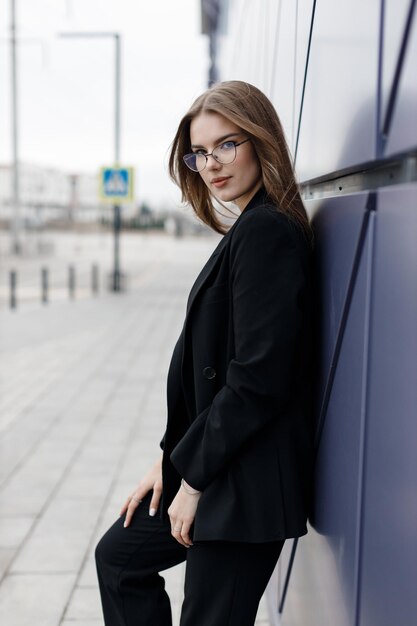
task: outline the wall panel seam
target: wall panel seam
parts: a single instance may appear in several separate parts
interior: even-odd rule
[[[389,99],[387,105],[385,118],[381,133],[381,139],[384,148],[388,138],[396,102],[401,74],[407,50],[408,43],[415,10],[416,0],[410,0],[409,12],[408,12],[402,40],[390,92]]]
[[[362,381],[360,435],[360,441],[359,458],[360,462],[358,475],[357,516],[356,522],[357,526],[357,541],[355,559],[355,582],[354,586],[355,592],[354,606],[355,610],[355,626],[359,626],[360,622],[361,592],[361,578],[363,558],[363,530],[366,495],[366,477],[365,473],[366,465],[367,421],[369,413],[369,393],[368,384],[370,377],[371,362],[369,358],[371,337],[371,323],[373,300],[374,257],[375,245],[375,233],[376,211],[372,210],[370,216],[368,232],[369,242],[367,260],[367,275],[365,310],[365,325],[364,332]]]
[[[363,215],[361,227],[355,252],[349,280],[336,339],[335,346],[323,395],[323,398],[319,414],[315,438],[315,445],[316,455],[321,442],[321,438],[324,427],[336,372],[346,327],[352,301],[365,241],[367,234],[370,214],[373,209],[375,200],[375,194],[371,193],[369,197],[367,206]]]
[[[309,64],[310,54],[315,15],[316,4],[316,0],[313,0],[313,3],[311,19],[307,51],[303,84],[300,105],[298,124],[296,138],[294,154],[294,162],[296,162],[298,147],[300,132],[302,116],[304,100],[307,77]]]

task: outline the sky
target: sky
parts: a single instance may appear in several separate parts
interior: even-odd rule
[[[101,166],[114,164],[114,39],[65,39],[57,37],[59,32],[86,31],[118,31],[122,37],[121,144],[121,164],[135,167],[137,202],[147,202],[155,209],[180,207],[180,193],[167,174],[168,150],[182,116],[196,97],[206,88],[208,65],[208,38],[200,34],[200,0],[35,0],[16,0],[18,34],[19,152],[21,161],[74,173],[82,172],[95,174]],[[10,163],[12,156],[11,128],[10,55],[9,51],[10,21],[10,0],[0,0],[0,164]]]

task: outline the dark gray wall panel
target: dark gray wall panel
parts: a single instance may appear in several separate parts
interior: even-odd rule
[[[315,19],[297,157],[297,170],[300,180],[308,179],[373,158],[375,154],[379,22],[380,0],[337,2],[333,0],[317,0]]]
[[[370,368],[365,457],[365,506],[363,518],[362,574],[360,626],[391,626],[395,624],[406,626],[417,624],[417,503],[416,488],[417,466],[417,381],[417,186],[406,188],[381,192],[379,196],[375,242],[374,279],[371,325]]]
[[[417,395],[415,382],[417,367],[417,234],[416,192],[395,187],[382,191],[379,205],[371,218],[374,249],[367,238],[359,274],[333,384],[319,451],[316,472],[316,503],[308,535],[300,539],[281,626],[409,626],[417,624],[417,548],[416,544],[417,512],[416,484],[417,468]],[[402,68],[390,130],[384,146],[380,135],[404,30],[409,0],[385,0],[384,49],[378,52],[381,0],[317,0],[312,42],[296,163],[298,177],[301,181],[413,148],[417,143],[415,60],[417,56],[417,14],[411,29],[408,49]],[[294,152],[313,0],[236,0],[230,3],[230,42],[221,47],[230,50],[222,62],[222,79],[240,78],[255,83],[269,95],[281,117],[291,147]],[[316,393],[318,407],[327,381],[365,209],[365,192],[320,201],[320,189],[316,186],[313,210],[320,203],[313,220],[316,233],[316,272],[322,304],[319,319],[321,349]],[[276,612],[288,564],[292,541],[287,542],[268,589],[268,597]],[[370,354],[365,330],[367,319],[371,326]],[[377,93],[379,70],[381,74],[381,94]],[[372,252],[376,258],[372,274]]]
[[[302,625],[304,612],[309,615],[308,626],[320,626],[334,624],[338,626],[354,626],[356,606],[359,502],[358,498],[361,476],[363,417],[362,404],[364,377],[364,355],[363,348],[368,301],[370,240],[367,236],[364,246],[329,404],[326,414],[323,432],[317,455],[314,505],[314,511],[311,521],[314,527],[300,545],[295,563],[284,614],[283,626],[287,626],[286,610],[292,617],[288,624]],[[326,241],[337,239],[339,224],[334,210],[321,217],[327,224]],[[328,288],[323,294],[325,309],[328,295],[332,290],[327,281]],[[356,235],[345,232],[346,240]],[[338,254],[344,257],[344,251],[341,247]],[[298,606],[301,602],[303,607],[301,612]],[[335,260],[338,252],[333,251]],[[337,282],[337,275],[332,278]]]
[[[417,12],[415,9],[413,24],[411,30],[405,58],[400,80],[397,98],[386,148],[386,155],[390,155],[417,146],[417,112],[416,108],[417,94],[416,66],[417,52]]]
[[[321,355],[319,385],[319,397],[323,392],[323,386],[327,378],[334,349],[349,280],[367,199],[367,194],[363,193],[353,196],[324,200],[319,208],[315,213],[313,220],[316,237],[316,247],[315,254],[316,272],[319,277],[319,297],[321,304],[318,314],[320,321]]]

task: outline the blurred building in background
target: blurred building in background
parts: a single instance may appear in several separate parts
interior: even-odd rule
[[[20,183],[20,217],[23,228],[29,232],[43,227],[56,228],[76,227],[80,229],[98,226],[111,226],[113,218],[111,204],[99,202],[98,185],[98,175],[86,173],[71,174],[55,169],[24,163],[19,165]],[[125,228],[154,229],[165,229],[169,232],[177,235],[186,234],[209,234],[209,229],[195,219],[192,211],[174,210],[170,207],[154,209],[147,204],[134,202],[124,203],[122,210],[122,221]],[[12,219],[13,205],[12,200],[12,169],[10,165],[0,165],[0,224],[4,230],[9,228]]]
[[[215,43],[214,73],[220,80],[241,79],[255,84],[271,98],[281,118],[316,237],[315,262],[317,285],[317,382],[315,386],[316,450],[315,494],[308,535],[298,542],[288,541],[268,589],[272,623],[287,626],[409,626],[417,624],[417,387],[414,380],[417,369],[417,85],[416,77],[417,39],[417,0],[224,0],[216,22],[224,28],[210,34]],[[201,8],[215,4],[207,0]]]
[[[100,223],[103,219],[111,220],[111,207],[98,202],[98,186],[97,175],[89,174],[70,174],[51,168],[45,168],[38,165],[28,164],[19,164],[20,182],[20,203],[21,219],[25,227],[29,229],[46,225],[62,225],[76,223]],[[8,226],[12,217],[12,167],[3,164],[0,168],[0,221],[4,226]]]
[[[86,173],[70,174],[56,169],[30,164],[19,164],[20,180],[20,218],[23,229],[29,234],[33,230],[74,228],[78,230],[94,230],[100,227],[111,228],[113,223],[112,204],[100,203],[98,192],[98,175]],[[197,220],[192,210],[176,209],[169,207],[154,209],[144,202],[140,203],[135,201],[131,203],[124,203],[122,209],[122,221],[124,229],[155,230],[162,230],[177,237],[184,235],[212,235],[213,233],[206,225]],[[11,201],[12,193],[12,169],[10,165],[0,165],[0,227],[6,231],[10,226],[12,219],[13,205]],[[25,249],[29,248],[26,240]]]

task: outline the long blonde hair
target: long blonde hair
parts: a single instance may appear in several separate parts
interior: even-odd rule
[[[191,151],[190,128],[191,121],[203,111],[218,113],[244,130],[251,140],[261,168],[263,182],[268,198],[276,207],[278,211],[286,214],[300,225],[311,245],[313,241],[313,234],[306,211],[301,198],[295,176],[292,162],[283,130],[277,112],[268,98],[257,87],[242,81],[226,81],[214,85],[197,98],[181,121],[171,147],[169,162],[169,172],[172,179],[181,189],[183,202],[189,203],[200,220],[219,233],[224,234],[228,229],[219,219],[209,191],[201,177],[187,167],[183,161],[183,155]]]

